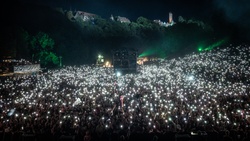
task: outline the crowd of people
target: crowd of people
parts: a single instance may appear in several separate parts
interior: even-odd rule
[[[0,129],[1,133],[22,134],[35,135],[37,140],[48,138],[59,141],[62,135],[67,136],[75,137],[74,140],[88,141],[89,140],[133,140],[139,136],[145,140],[162,140],[169,136],[177,138],[177,134],[179,135],[184,134],[190,137],[197,135],[205,135],[207,140],[212,134],[221,134],[215,138],[223,139],[224,135],[235,141],[249,139],[250,121],[250,97],[249,93],[250,89],[250,46],[245,45],[214,48],[213,50],[190,54],[183,57],[168,60],[164,60],[157,64],[146,65],[138,66],[138,73],[117,76],[114,72],[113,68],[109,68],[86,65],[78,66],[68,66],[39,74],[10,76],[1,78],[0,81]]]

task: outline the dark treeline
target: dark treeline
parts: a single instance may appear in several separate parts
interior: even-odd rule
[[[116,50],[122,48],[129,48],[138,49],[139,53],[150,52],[148,55],[155,55],[159,57],[174,57],[196,51],[201,44],[205,48],[221,40],[230,39],[231,33],[225,32],[217,33],[220,31],[224,31],[217,24],[213,27],[200,21],[192,20],[193,19],[187,20],[181,17],[176,22],[176,24],[170,27],[164,27],[144,17],[140,17],[135,21],[131,21],[131,23],[122,23],[97,16],[92,20],[83,22],[81,18],[74,18],[75,11],[72,11],[60,9],[54,9],[49,7],[32,5],[17,2],[14,4],[7,3],[7,6],[2,9],[3,24],[1,28],[0,49],[0,56],[2,57],[11,56],[18,59],[23,58],[31,60],[35,60],[42,56],[40,52],[41,50],[46,51],[47,55],[53,53],[54,56],[46,58],[50,58],[62,56],[63,64],[67,65],[88,64],[94,63],[96,58],[99,53],[103,54],[107,59],[112,60],[112,50]],[[41,42],[42,37],[47,37],[42,42],[46,44],[47,39],[52,41],[54,43],[50,45],[50,49],[45,50]],[[36,39],[37,43],[33,44]],[[40,36],[42,32],[44,36]],[[39,45],[41,49],[37,49]]]

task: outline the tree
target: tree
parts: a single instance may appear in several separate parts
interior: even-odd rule
[[[47,34],[43,32],[39,32],[38,34],[32,37],[31,38],[30,42],[32,53],[33,59],[39,60],[41,65],[47,67],[58,66],[59,64],[59,60],[55,53],[52,52],[55,44],[54,40]]]
[[[187,21],[181,16],[178,17],[178,22],[181,22],[182,23]]]

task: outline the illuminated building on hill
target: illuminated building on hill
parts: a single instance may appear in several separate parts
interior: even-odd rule
[[[81,11],[77,11],[74,17],[75,19],[79,17],[84,21],[88,21],[96,19],[95,18],[95,16],[98,16],[94,14]]]
[[[169,23],[173,23],[173,15],[170,11],[169,16]]]
[[[118,21],[122,23],[130,23],[131,22],[128,18],[119,16],[117,17],[117,21]]]
[[[172,26],[175,24],[174,20],[173,19],[173,15],[170,11],[169,14],[168,22],[164,22],[160,20],[155,20],[153,21],[161,26],[167,27]]]

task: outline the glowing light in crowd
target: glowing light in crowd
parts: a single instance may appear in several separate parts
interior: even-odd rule
[[[121,72],[117,71],[116,74],[117,77],[120,77],[121,76]]]
[[[192,75],[191,75],[186,78],[190,81],[194,80],[194,76]]]

